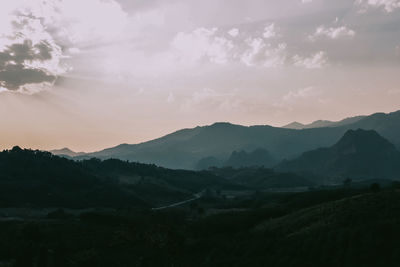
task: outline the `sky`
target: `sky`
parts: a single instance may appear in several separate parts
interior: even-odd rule
[[[156,138],[179,129],[224,122],[246,125],[266,125],[281,126],[294,121],[309,123],[317,119],[338,120],[351,116],[400,110],[400,0],[138,0],[2,0],[0,12],[0,150],[16,145],[37,149],[51,149],[68,147],[76,151],[95,151],[122,143],[138,143]]]

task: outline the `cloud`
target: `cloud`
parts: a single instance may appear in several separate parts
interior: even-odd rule
[[[59,35],[68,40],[74,44],[84,44],[96,42],[106,42],[120,37],[128,21],[127,15],[122,9],[119,3],[114,0],[87,0],[83,1],[77,0],[42,0],[42,4],[32,8],[33,12],[44,18],[50,27],[52,23],[56,27]],[[41,11],[47,7],[47,10]]]
[[[271,24],[265,27],[264,30],[263,37],[266,39],[272,38],[277,36],[277,33],[275,28],[275,24],[273,23],[271,23]]]
[[[175,97],[173,93],[171,91],[168,96],[166,101],[168,102],[166,103],[171,103],[175,102]]]
[[[313,86],[306,86],[308,87],[301,88],[294,90],[290,91],[285,94],[276,102],[272,105],[276,108],[283,108],[289,110],[294,110],[296,106],[309,106],[309,102],[323,104],[330,100],[323,98],[323,93],[320,88]]]
[[[248,47],[241,55],[240,60],[247,66],[253,66],[257,65],[271,68],[280,66],[284,65],[286,58],[286,50],[287,46],[285,43],[281,43],[274,47],[269,43],[265,43],[264,39],[258,38],[249,38],[245,41]]]
[[[304,4],[306,3],[310,3],[313,1],[311,0],[302,0],[300,1]]]
[[[318,95],[319,92],[318,91],[314,86],[308,86],[310,87],[301,88],[295,91],[291,91],[284,95],[282,99],[285,102],[291,102],[296,101],[299,99],[305,99]]]
[[[287,37],[279,34],[275,23],[271,23],[266,26],[262,25],[249,31],[241,28],[234,28],[228,31],[215,28],[198,28],[190,32],[179,32],[173,39],[171,45],[175,53],[171,59],[177,58],[179,62],[188,64],[192,66],[205,62],[219,65],[236,64],[241,64],[248,67],[254,67],[275,68],[286,67],[291,65],[308,69],[317,69],[322,68],[328,65],[328,57],[326,52],[322,51],[318,51],[310,55],[302,55],[301,51],[296,53],[293,52],[293,46],[289,46],[284,40],[291,41]],[[319,26],[312,38],[323,37],[331,39],[350,38],[355,35],[355,31],[343,26],[341,27],[331,27]]]
[[[232,28],[232,29],[228,31],[228,34],[233,37],[237,37],[238,36],[240,32],[239,29],[235,28]]]
[[[56,77],[41,70],[37,69],[33,69],[25,68],[19,64],[15,66],[11,65],[1,71],[0,72],[0,83],[1,87],[11,90],[16,90],[21,89],[21,86],[28,84],[33,84],[50,83],[54,82]],[[22,88],[25,89],[27,88]]]
[[[381,8],[382,8],[387,12],[393,12],[395,9],[400,8],[400,0],[356,0],[356,3],[364,8],[364,12],[368,7]]]
[[[240,58],[243,63],[248,66],[252,66],[257,64],[263,60],[263,53],[262,53],[266,46],[266,45],[263,39],[259,38],[250,38],[246,40],[246,42],[249,48],[242,54]]]
[[[351,38],[355,36],[355,31],[346,27],[347,26],[333,27],[326,27],[323,25],[317,28],[314,34],[310,36],[310,40],[314,40],[320,37],[326,37],[332,39],[337,39],[345,37]]]
[[[320,51],[309,57],[304,57],[297,55],[296,54],[293,58],[293,62],[294,66],[307,68],[308,69],[315,69],[322,68],[328,64],[328,59],[326,53],[322,51]]]
[[[33,84],[38,84],[41,89],[43,84],[51,85],[55,80],[58,75],[64,73],[65,69],[60,63],[62,55],[61,48],[47,31],[40,19],[32,16],[17,14],[9,17],[9,24],[8,31],[3,31],[0,36],[0,86],[8,90],[29,92],[27,88],[31,88]]]
[[[390,89],[386,91],[387,94],[392,96],[399,95],[400,95],[400,89]]]
[[[31,40],[26,40],[22,43],[15,43],[7,47],[2,51],[0,53],[0,86],[10,90],[17,90],[22,89],[22,86],[29,84],[51,83],[55,81],[56,73],[53,72],[45,67],[47,61],[51,60],[53,56],[53,49],[51,45],[45,41],[41,41],[40,43],[33,45]]]
[[[199,109],[206,109],[210,111],[216,109],[222,111],[231,111],[237,109],[244,109],[242,99],[238,97],[235,91],[231,93],[222,93],[210,88],[204,88],[194,92],[190,97],[186,98],[180,108],[185,111],[191,111]]]
[[[242,63],[247,66],[261,66],[270,68],[284,65],[287,55],[287,44],[282,42],[273,42],[269,40],[277,36],[275,30],[274,24],[271,24],[264,28],[264,33],[260,36],[253,36],[246,33],[239,36],[240,30],[235,28],[230,30],[227,37],[225,33],[216,28],[198,28],[193,31],[188,33],[180,32],[173,39],[171,45],[179,61],[189,64],[194,64],[200,62],[207,62],[220,65],[228,63]]]
[[[181,107],[184,110],[192,110],[198,106],[215,106],[215,102],[223,95],[210,88],[203,88],[202,90],[193,92],[193,93],[190,97],[185,100]]]
[[[85,1],[73,0],[34,0],[28,1],[16,0],[14,1],[7,1],[0,12],[0,86],[3,90],[8,90],[32,93],[51,86],[59,75],[66,73],[70,69],[65,60],[81,52],[78,46],[85,46],[89,44],[109,41],[117,36],[125,20],[125,16],[117,2],[113,0],[104,1],[100,0],[89,0]],[[90,9],[90,15],[87,14]]]
[[[233,43],[229,40],[222,37],[216,36],[217,28],[208,29],[206,28],[198,28],[192,32],[188,33],[181,32],[176,35],[172,42],[172,46],[179,54],[180,61],[183,61],[189,63],[194,63],[203,60],[207,60],[213,63],[218,64],[224,64],[228,62],[230,51],[234,48]]]

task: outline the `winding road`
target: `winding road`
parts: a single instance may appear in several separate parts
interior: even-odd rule
[[[202,191],[196,194],[194,194],[194,198],[179,202],[164,206],[155,208],[152,208],[152,210],[161,210],[165,209],[179,206],[196,200],[202,197],[205,190]]]

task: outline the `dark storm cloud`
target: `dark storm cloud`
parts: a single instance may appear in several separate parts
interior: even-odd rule
[[[38,83],[49,82],[53,82],[56,77],[48,74],[42,70],[36,69],[25,68],[21,65],[9,65],[0,72],[0,82],[1,86],[10,90],[17,90],[22,86],[26,84]]]
[[[57,78],[53,75],[48,73],[42,69],[33,67],[29,67],[26,63],[39,62],[43,62],[52,59],[52,48],[45,40],[35,45],[34,46],[30,40],[26,40],[22,43],[18,43],[7,46],[4,51],[0,52],[0,86],[9,90],[17,90],[27,84],[37,84],[45,82],[53,82]]]

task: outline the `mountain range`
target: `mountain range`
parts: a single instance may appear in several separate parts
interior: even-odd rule
[[[379,181],[400,180],[400,153],[394,145],[375,131],[358,129],[359,130],[348,130],[334,145],[305,152],[297,158],[283,161],[273,167],[265,168],[274,161],[267,150],[257,149],[250,153],[242,151],[232,153],[229,159],[218,168],[211,168],[207,171],[172,170],[147,164],[127,162],[116,159],[99,160],[94,158],[87,160],[76,161],[45,152],[22,149],[18,147],[0,152],[0,207],[21,207],[36,206],[49,207],[53,205],[71,208],[96,207],[147,207],[163,205],[189,199],[196,194],[209,190],[230,192],[235,191],[245,192],[249,190],[284,190],[288,188],[305,190],[310,187],[327,185],[332,186],[349,178],[358,183],[375,180]]]
[[[327,127],[321,127],[302,129],[293,129],[274,127],[266,125],[244,126],[227,123],[216,123],[212,125],[180,130],[160,138],[139,144],[124,144],[92,153],[76,156],[75,159],[82,159],[95,157],[102,159],[114,158],[118,159],[144,163],[149,163],[173,169],[195,169],[201,159],[212,158],[223,162],[228,160],[233,151],[245,151],[249,152],[259,149],[266,149],[277,161],[296,158],[305,152],[319,148],[332,146],[349,130],[363,129],[368,130],[374,130],[396,146],[400,148],[400,111],[391,113],[378,113],[368,116],[362,116],[346,119],[340,122],[332,123]],[[314,126],[322,125],[314,123]]]

